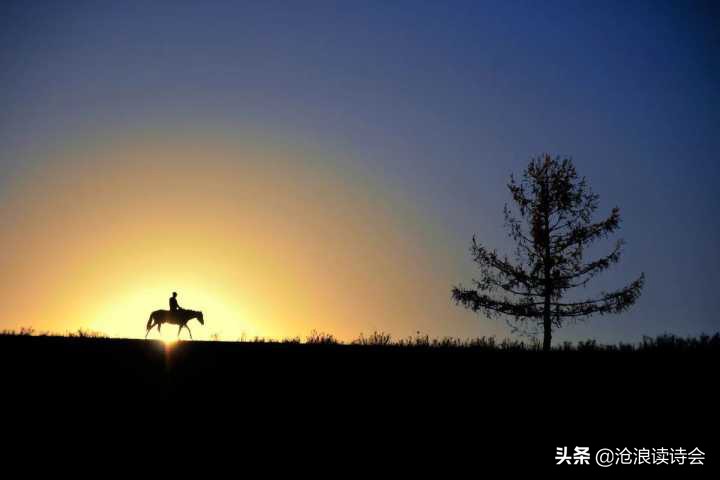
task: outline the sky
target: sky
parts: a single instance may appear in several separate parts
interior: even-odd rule
[[[626,314],[599,317],[555,332],[555,340],[635,341],[665,332],[686,335],[718,331],[717,289],[720,285],[719,161],[720,141],[720,13],[712,2],[534,2],[526,1],[469,2],[179,1],[147,1],[4,1],[0,6],[0,297],[4,309],[0,328],[32,327],[39,330],[95,329],[114,336],[142,337],[149,311],[166,307],[171,291],[178,291],[180,306],[204,311],[206,326],[190,323],[195,338],[290,337],[326,330],[345,340],[380,329],[400,338],[420,332],[439,337],[512,336],[506,323],[467,311],[451,302],[450,288],[478,276],[468,252],[473,233],[484,244],[510,255],[514,249],[503,228],[502,206],[510,200],[506,185],[511,173],[519,174],[531,158],[542,153],[571,157],[600,198],[599,218],[619,205],[626,248],[622,261],[589,286],[586,294],[623,286],[645,271],[646,285],[640,301]],[[611,249],[612,239],[598,246],[598,253]]]

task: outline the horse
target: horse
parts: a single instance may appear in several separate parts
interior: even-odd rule
[[[203,312],[181,309],[176,311],[162,310],[157,310],[151,313],[146,326],[146,338],[150,331],[155,326],[157,326],[160,333],[161,329],[161,325],[167,323],[175,325],[179,325],[178,338],[183,327],[187,329],[192,340],[192,335],[190,329],[187,325],[188,322],[193,319],[197,319],[204,326]]]

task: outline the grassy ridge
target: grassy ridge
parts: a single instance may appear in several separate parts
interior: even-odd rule
[[[349,342],[343,342],[331,334],[314,330],[304,339],[297,337],[287,338],[279,340],[256,337],[249,339],[242,338],[235,341],[223,341],[223,343],[249,344],[320,345],[383,347],[394,349],[462,350],[522,352],[542,352],[542,343],[536,340],[526,341],[505,339],[498,341],[493,337],[480,337],[467,339],[451,337],[432,338],[419,332],[414,336],[395,339],[389,333],[376,331],[368,335],[362,334],[357,338]],[[720,332],[712,335],[702,334],[696,337],[683,337],[672,334],[665,334],[654,337],[644,336],[640,342],[634,343],[603,344],[591,339],[575,342],[566,341],[553,346],[553,351],[569,352],[573,351],[588,352],[640,352],[645,351],[668,352],[698,351],[707,352],[720,352]],[[109,337],[101,332],[81,329],[64,333],[38,332],[31,328],[25,327],[18,330],[1,330],[0,336],[9,337],[51,337],[100,339]],[[219,341],[217,337],[212,341]]]
[[[238,442],[269,446],[288,438],[293,446],[310,446],[316,456],[326,451],[356,459],[370,448],[396,452],[398,445],[406,445],[412,454],[404,461],[433,458],[442,447],[472,464],[484,450],[484,460],[502,458],[507,466],[517,462],[518,451],[527,465],[553,467],[556,446],[579,445],[594,447],[691,446],[708,452],[708,437],[717,438],[716,356],[720,342],[719,335],[684,338],[664,334],[632,346],[603,346],[591,341],[559,346],[548,354],[532,343],[484,340],[432,339],[422,335],[396,341],[381,332],[345,343],[317,331],[304,339],[233,341],[182,341],[171,345],[155,340],[99,338],[89,331],[64,336],[40,335],[28,330],[0,335],[3,394],[0,403],[15,418],[68,419],[69,425],[58,431],[77,430],[78,419],[90,419],[105,430],[108,419],[125,417],[136,449],[138,440],[150,443],[172,431],[171,438],[192,438],[194,442],[224,442],[229,431],[234,451],[243,452]],[[196,426],[216,425],[223,430],[223,436],[191,435]],[[323,438],[319,445],[308,440],[313,433]],[[370,440],[360,440],[359,432],[365,432]]]

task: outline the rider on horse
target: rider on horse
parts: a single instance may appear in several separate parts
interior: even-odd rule
[[[178,337],[182,328],[186,328],[192,338],[191,331],[187,324],[191,319],[197,319],[201,325],[205,325],[202,311],[187,310],[180,307],[177,301],[177,292],[173,292],[169,302],[170,310],[156,310],[150,314],[146,327],[146,338],[151,329],[156,326],[159,332],[162,325],[167,323],[179,326],[178,333]]]

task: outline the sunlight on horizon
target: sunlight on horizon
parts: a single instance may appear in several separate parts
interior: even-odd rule
[[[431,225],[422,225],[411,207],[354,172],[330,165],[308,152],[230,141],[212,137],[165,141],[133,138],[93,147],[51,153],[54,167],[33,171],[4,194],[0,217],[8,227],[0,238],[0,250],[6,274],[0,281],[0,288],[8,294],[10,316],[3,319],[2,327],[32,326],[37,330],[61,331],[86,327],[114,337],[144,338],[149,312],[168,308],[168,299],[175,290],[181,307],[204,312],[205,326],[192,319],[188,325],[195,340],[304,337],[314,329],[348,339],[380,329],[401,337],[421,330],[432,335],[462,335],[478,326],[477,319],[451,305],[448,291],[455,278],[435,237]],[[155,328],[147,338],[177,338],[177,328],[167,324],[159,335]],[[179,337],[190,340],[186,330]]]

